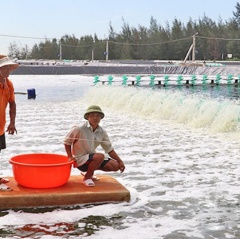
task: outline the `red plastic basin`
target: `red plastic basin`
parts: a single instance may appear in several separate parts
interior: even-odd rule
[[[52,188],[61,186],[65,184],[68,180],[70,176],[71,171],[71,167],[74,161],[69,162],[67,156],[55,154],[37,153],[39,154],[24,154],[15,156],[11,158],[9,162],[12,164],[12,168],[14,177],[17,183],[25,187],[34,188]]]

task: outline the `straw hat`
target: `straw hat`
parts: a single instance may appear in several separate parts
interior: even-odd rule
[[[0,68],[7,65],[10,65],[11,67],[10,71],[12,71],[16,69],[17,67],[18,69],[19,64],[15,62],[14,62],[11,60],[5,55],[0,55]]]
[[[89,113],[94,113],[92,112],[99,113],[101,114],[101,119],[104,118],[104,114],[99,106],[95,105],[91,105],[93,106],[89,106],[87,109],[86,113],[84,114],[84,118],[87,119]]]

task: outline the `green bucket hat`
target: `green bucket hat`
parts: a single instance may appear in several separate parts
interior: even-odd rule
[[[101,119],[104,118],[104,114],[99,106],[95,105],[91,105],[93,106],[89,106],[87,109],[86,113],[84,114],[84,118],[87,119],[88,114],[90,113],[97,112],[95,113],[100,113],[101,115]]]

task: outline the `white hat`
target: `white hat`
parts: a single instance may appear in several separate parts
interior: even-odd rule
[[[7,57],[6,55],[0,55],[0,68],[4,66],[9,65],[11,66],[11,69],[10,70],[12,71],[16,69],[17,67],[18,69],[19,64],[15,62],[14,62]]]

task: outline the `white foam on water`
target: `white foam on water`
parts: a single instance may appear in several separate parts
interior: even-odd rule
[[[236,136],[240,136],[240,109],[239,102],[237,101],[226,99],[224,101],[219,98],[212,99],[208,97],[197,94],[191,94],[187,95],[182,92],[170,89],[154,90],[134,87],[104,86],[99,85],[92,88],[86,97],[86,102],[97,103],[105,105],[108,107],[138,116],[142,116],[147,117],[148,120],[165,120],[186,125],[193,128],[200,128],[207,129],[208,132],[221,133],[227,132],[228,133],[232,133]]]
[[[240,150],[238,138],[239,134],[239,125],[238,121],[239,107],[238,103],[227,99],[221,100],[208,98],[194,94],[188,95],[177,91],[144,89],[129,87],[100,86],[92,87],[92,77],[72,76],[14,76],[13,80],[16,92],[26,90],[28,86],[36,88],[38,94],[36,100],[27,100],[25,95],[17,95],[17,124],[18,134],[14,136],[7,136],[7,149],[2,151],[0,171],[1,176],[12,175],[11,165],[7,161],[13,156],[17,154],[40,152],[47,152],[65,154],[62,142],[64,137],[71,127],[84,121],[83,115],[87,107],[91,104],[97,104],[101,106],[107,116],[101,122],[108,132],[115,149],[125,162],[126,168],[125,173],[109,173],[131,191],[131,201],[116,204],[112,203],[101,205],[79,205],[82,207],[61,208],[51,211],[35,213],[20,211],[8,210],[6,214],[0,217],[0,228],[4,229],[11,228],[16,230],[28,226],[31,232],[37,229],[44,231],[41,238],[60,238],[64,235],[70,238],[86,237],[91,238],[124,238],[128,237],[141,239],[158,238],[219,238],[224,235],[229,238],[237,238],[240,234],[239,225],[239,160]],[[102,225],[91,224],[84,220],[93,216],[106,218],[110,222]],[[89,235],[82,229],[86,226],[95,228],[94,234]],[[73,169],[72,174],[79,174],[79,170]],[[75,225],[74,229],[69,230],[70,225]]]

